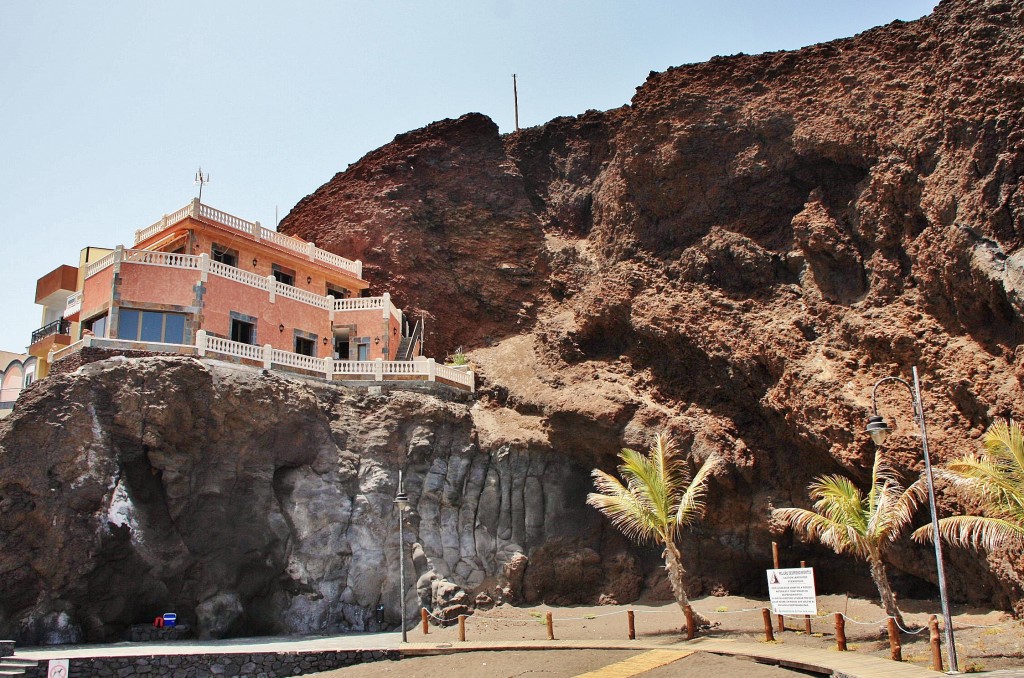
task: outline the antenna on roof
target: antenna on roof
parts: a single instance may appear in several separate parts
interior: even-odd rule
[[[517,84],[516,74],[512,74],[513,80],[514,104],[515,126],[515,132],[520,130],[519,124],[518,107]]]
[[[210,182],[210,177],[208,172],[204,175],[200,166],[195,176],[195,184],[199,185],[199,191],[198,198],[201,203],[202,194],[202,190],[204,185]]]

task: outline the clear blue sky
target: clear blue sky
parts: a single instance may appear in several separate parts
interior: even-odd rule
[[[193,177],[199,164],[212,175],[203,202],[272,227],[276,208],[282,217],[302,198],[362,156],[402,132],[474,110],[488,115],[507,133],[513,126],[511,73],[519,75],[521,126],[539,125],[554,117],[625,105],[649,72],[722,55],[789,49],[847,36],[896,19],[913,20],[933,10],[935,0],[736,0],[732,1],[482,0],[441,2],[313,0],[293,3],[240,0],[153,2],[41,2],[37,0],[3,0],[0,9],[0,349],[23,351],[42,311],[33,303],[35,279],[63,263],[75,264],[82,246],[130,245],[133,231],[186,204],[194,195]]]

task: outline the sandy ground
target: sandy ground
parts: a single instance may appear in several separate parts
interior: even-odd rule
[[[396,662],[383,662],[361,665],[319,674],[320,678],[373,678],[381,675],[390,678],[450,678],[455,675],[464,678],[509,678],[525,676],[536,676],[546,678],[567,678],[622,662],[628,662],[640,653],[624,651],[545,650],[534,651],[471,652],[453,655],[409,658]],[[805,674],[732,657],[723,657],[702,653],[697,653],[644,673],[644,678],[665,678],[683,676],[714,676],[718,678],[796,678]]]
[[[552,611],[556,639],[619,640],[627,639],[627,609],[634,609],[637,638],[648,642],[669,643],[682,640],[683,615],[675,603],[641,601],[629,606],[559,607],[540,606],[518,607],[504,606],[472,615],[467,620],[467,640],[539,640],[546,639],[545,612]],[[956,605],[953,610],[955,636],[961,672],[1024,667],[1024,624],[1004,612]],[[818,596],[818,618],[812,619],[812,635],[804,633],[804,618],[786,617],[786,633],[776,634],[776,643],[807,645],[834,650],[834,612],[842,612],[847,616],[846,631],[850,650],[888,658],[889,644],[884,629],[884,613],[874,601],[840,596]],[[531,653],[513,652],[473,653],[457,657],[431,657],[431,663],[421,660],[418,673],[387,673],[396,676],[444,676],[463,670],[463,675],[513,676],[534,672],[548,676],[569,676],[595,669],[594,662],[612,663],[619,660],[599,652],[537,651],[538,658],[528,658]],[[735,596],[697,598],[691,601],[694,609],[718,625],[704,635],[764,643],[762,613],[767,601]],[[940,614],[938,601],[903,600],[900,605],[909,626],[920,633],[902,635],[903,660],[926,666],[930,664],[927,624],[930,614]],[[410,642],[458,642],[456,626],[444,628],[433,625],[425,636],[418,626],[408,634]],[[725,666],[708,670],[721,678],[785,674],[754,673],[766,667],[736,659],[741,663],[735,675]],[[347,678],[381,674],[381,667],[374,673],[359,673],[357,667],[327,674]],[[485,674],[471,671],[485,661],[489,662]],[[392,664],[393,672],[410,659]],[[435,661],[441,673],[429,673]],[[717,661],[705,656],[698,661]]]

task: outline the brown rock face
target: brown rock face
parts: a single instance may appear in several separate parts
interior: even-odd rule
[[[367,262],[372,276],[436,319],[428,348],[439,356],[463,343],[486,380],[489,407],[515,412],[493,418],[563,455],[607,464],[619,445],[644,445],[650,428],[668,426],[697,461],[717,452],[731,463],[717,478],[709,525],[689,551],[687,567],[701,587],[742,590],[769,561],[767,517],[770,506],[807,505],[806,485],[814,474],[841,470],[864,479],[874,450],[862,432],[876,379],[920,368],[931,446],[939,460],[975,449],[980,432],[997,416],[1022,415],[1021,313],[1024,302],[1024,51],[1024,1],[946,0],[930,16],[793,52],[723,58],[651,75],[628,106],[609,112],[590,112],[503,137],[478,114],[404,134],[328,182],[294,209],[281,228]],[[988,554],[990,568],[973,569],[971,553],[955,553],[953,592],[1008,602],[1020,598],[1021,569],[1005,567],[1009,554]],[[910,417],[909,393],[893,385],[879,391],[879,407],[901,427],[885,452],[908,475],[921,471],[920,444]],[[901,544],[891,557],[908,574],[935,581],[927,551]],[[804,555],[826,570],[841,563],[814,549]]]

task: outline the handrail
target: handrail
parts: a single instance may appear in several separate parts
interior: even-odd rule
[[[404,354],[396,355],[397,360],[409,361],[413,356],[414,350],[417,342],[420,341],[423,329],[423,319],[419,318],[409,336],[402,337],[403,341],[408,340]]]

